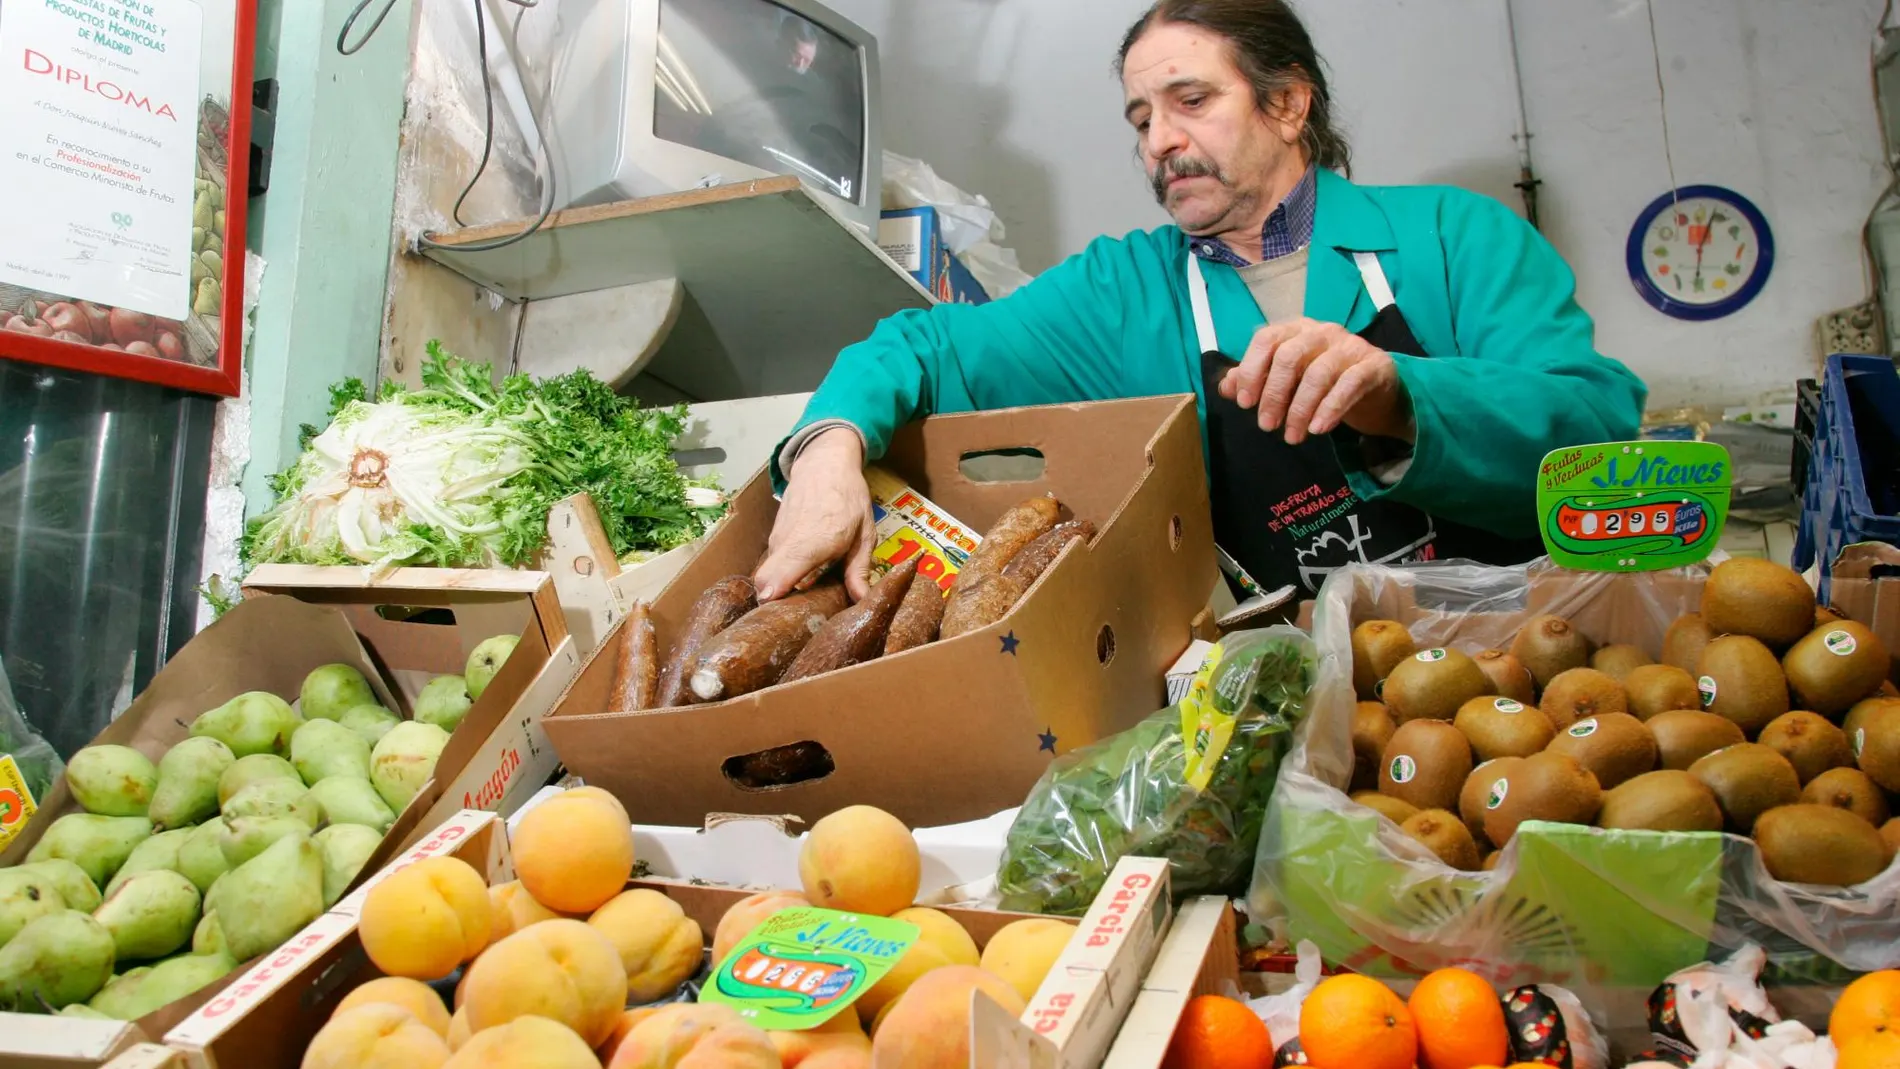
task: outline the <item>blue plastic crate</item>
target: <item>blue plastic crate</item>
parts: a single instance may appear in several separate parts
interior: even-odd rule
[[[1874,541],[1900,545],[1900,375],[1888,357],[1834,354],[1828,357],[1822,383],[1793,562],[1802,571],[1821,561],[1819,592],[1824,603],[1829,595],[1832,562],[1846,545]]]

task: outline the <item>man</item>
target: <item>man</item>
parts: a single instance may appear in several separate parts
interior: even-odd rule
[[[864,593],[873,532],[862,465],[881,454],[897,427],[932,413],[1193,392],[1204,416],[1215,535],[1230,579],[1315,591],[1327,572],[1348,562],[1470,558],[1494,564],[1536,557],[1535,463],[1554,447],[1634,437],[1647,389],[1628,369],[1594,351],[1592,320],[1575,304],[1573,275],[1538,233],[1494,200],[1451,188],[1357,186],[1346,180],[1347,144],[1333,128],[1327,83],[1304,27],[1283,0],[1160,0],[1126,35],[1119,55],[1126,114],[1157,197],[1177,225],[1098,241],[1003,301],[898,313],[840,356],[773,464],[784,496],[767,555],[755,575],[761,598],[781,597],[815,569],[842,558],[852,596]]]

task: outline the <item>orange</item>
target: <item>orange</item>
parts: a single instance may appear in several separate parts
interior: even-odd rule
[[[1275,1050],[1269,1031],[1262,1020],[1244,1004],[1222,996],[1204,995],[1193,998],[1183,1010],[1161,1069],[1272,1069]]]
[[[1836,1063],[1837,1069],[1900,1069],[1900,1036],[1890,1031],[1864,1033],[1840,1045]]]
[[[1299,1034],[1302,1049],[1316,1069],[1413,1069],[1418,1054],[1418,1040],[1410,1010],[1388,987],[1371,978],[1351,974],[1324,978],[1302,1005]]]
[[[1865,1034],[1900,1030],[1900,970],[1884,970],[1867,974],[1852,982],[1843,992],[1831,1012],[1828,1031],[1838,1046]]]
[[[1418,1034],[1420,1069],[1469,1069],[1501,1065],[1509,1053],[1509,1033],[1500,999],[1487,981],[1466,969],[1446,968],[1427,975],[1416,986],[1408,1003]]]

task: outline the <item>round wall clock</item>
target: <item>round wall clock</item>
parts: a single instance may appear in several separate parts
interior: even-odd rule
[[[1647,206],[1637,218],[1628,237],[1627,264],[1633,284],[1644,300],[1663,313],[1683,320],[1712,320],[1740,310],[1760,292],[1771,272],[1774,256],[1773,238],[1765,217],[1749,200],[1732,190],[1712,185],[1692,185],[1666,193]]]

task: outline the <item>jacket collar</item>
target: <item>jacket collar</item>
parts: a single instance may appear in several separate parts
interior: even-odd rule
[[[1309,319],[1339,323],[1354,331],[1362,330],[1375,313],[1351,254],[1357,252],[1382,252],[1396,249],[1391,226],[1383,210],[1364,190],[1329,169],[1318,169],[1317,207],[1304,308]]]

